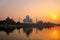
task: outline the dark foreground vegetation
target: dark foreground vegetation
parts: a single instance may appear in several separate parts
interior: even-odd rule
[[[59,26],[60,26],[60,24],[56,24],[49,22],[38,21],[37,23],[25,23],[15,22],[12,18],[11,20],[8,16],[5,20],[1,21],[0,22],[0,31],[2,31],[6,32],[6,34],[12,33],[16,28],[20,33],[20,31],[21,27],[28,37],[30,34],[31,32],[32,34],[33,28],[36,28],[38,30],[43,30],[43,28],[48,28],[48,29],[52,27]]]

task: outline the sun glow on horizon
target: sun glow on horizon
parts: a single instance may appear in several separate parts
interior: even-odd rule
[[[57,10],[52,10],[49,15],[50,17],[50,22],[56,23],[60,23],[58,22],[59,20],[59,15]]]
[[[53,19],[56,20],[58,18],[55,16],[53,16]]]

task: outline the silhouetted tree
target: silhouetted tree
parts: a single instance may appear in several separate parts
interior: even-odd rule
[[[50,22],[46,22],[48,23],[44,23],[44,27],[46,28],[50,28],[54,26],[54,24]]]
[[[39,30],[43,29],[43,21],[38,21],[37,23],[37,27]]]
[[[8,16],[5,21],[7,25],[8,24],[15,24],[15,21],[14,20],[9,18]]]
[[[15,23],[18,25],[20,25],[20,22]]]
[[[1,25],[5,24],[5,21],[0,21],[0,25]]]

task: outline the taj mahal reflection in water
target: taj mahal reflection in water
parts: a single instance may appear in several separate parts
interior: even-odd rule
[[[52,31],[55,30],[60,29],[59,25],[60,26],[59,24],[56,24],[49,22],[37,21],[37,23],[33,23],[33,20],[27,15],[25,19],[24,18],[23,23],[18,22],[16,23],[11,19],[9,17],[5,20],[4,21],[0,21],[0,36],[1,34],[0,39],[3,40],[44,40],[45,39],[50,40],[51,38],[55,39],[56,38],[56,40],[58,39],[59,40],[60,36],[55,36],[56,34],[54,36],[56,37],[51,37],[51,35],[54,33],[50,31]],[[54,32],[55,34],[56,32],[57,31]],[[19,20],[20,20],[20,19],[19,18]],[[36,20],[37,20],[37,19],[36,18]],[[4,24],[4,25],[3,26],[3,24]],[[59,31],[60,30],[58,30],[58,31]],[[51,34],[50,35],[50,33],[51,33]],[[12,35],[13,35],[13,36],[12,37]],[[5,36],[5,37],[4,38],[4,36]],[[9,36],[9,37],[8,38],[8,36]]]

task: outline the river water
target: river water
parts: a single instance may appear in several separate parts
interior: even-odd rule
[[[60,40],[60,27],[54,27],[52,28],[51,28],[47,29],[49,28],[44,28],[41,30],[39,30],[35,28],[26,28],[22,29],[24,28],[18,29],[16,29],[8,34],[4,31],[1,31],[0,29],[0,40]]]

